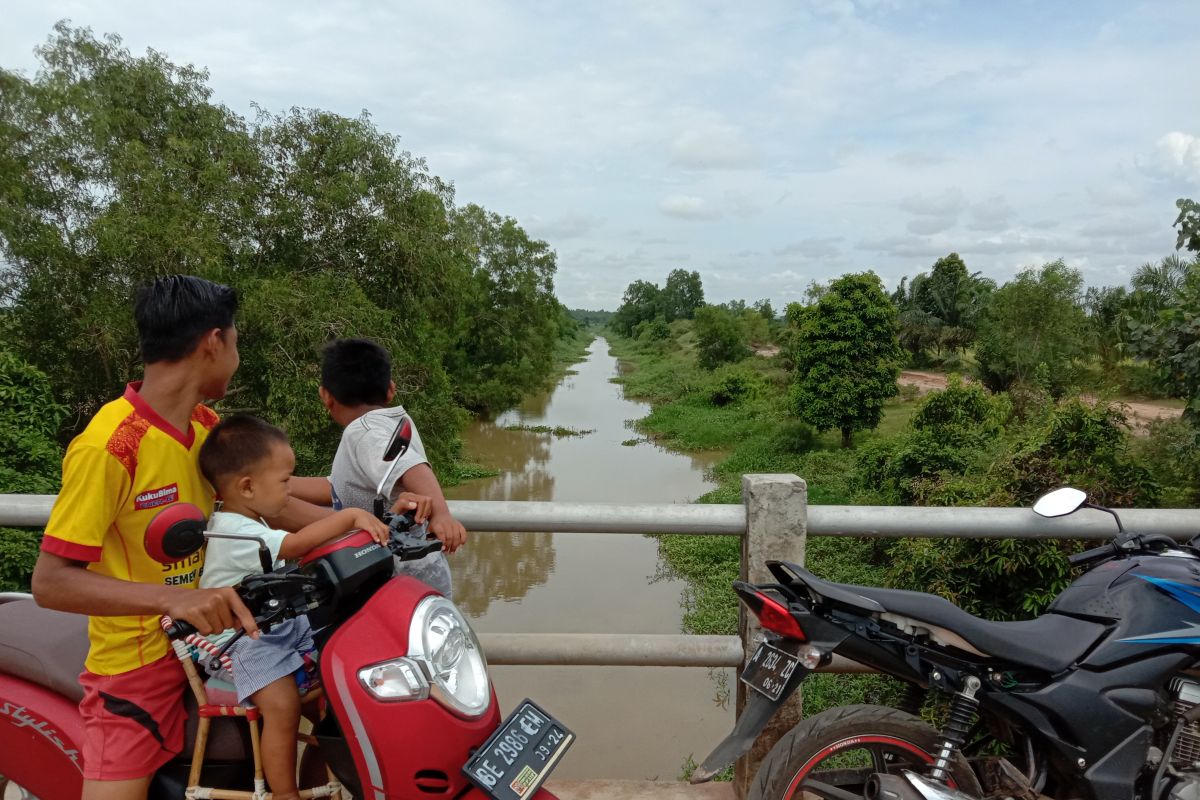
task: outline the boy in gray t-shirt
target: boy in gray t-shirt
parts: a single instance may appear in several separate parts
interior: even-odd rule
[[[335,508],[350,507],[372,509],[376,487],[391,465],[381,460],[388,442],[405,410],[401,406],[389,407],[395,394],[390,355],[378,344],[364,338],[332,341],[324,350],[320,396],[333,420],[345,428],[324,489],[309,479],[293,479],[293,493],[310,502],[331,503]],[[443,543],[444,550],[416,561],[396,562],[396,573],[410,575],[432,586],[448,598],[452,598],[451,576],[445,554],[453,552],[466,541],[466,529],[451,515],[440,486],[426,458],[419,434],[414,424],[410,448],[400,459],[384,491],[392,501],[394,510],[403,511],[413,507],[400,496],[403,491],[428,497],[429,531]],[[424,519],[424,508],[418,508],[418,522]]]

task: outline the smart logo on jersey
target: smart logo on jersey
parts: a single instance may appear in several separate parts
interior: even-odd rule
[[[137,510],[143,510],[150,509],[176,502],[180,496],[177,484],[173,483],[167,486],[147,491],[136,496],[134,505]]]

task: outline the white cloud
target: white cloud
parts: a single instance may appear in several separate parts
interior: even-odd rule
[[[668,216],[693,220],[711,220],[718,219],[721,215],[719,211],[710,207],[703,198],[690,195],[670,195],[661,200],[658,207],[661,213]]]
[[[775,256],[787,259],[824,259],[839,256],[841,251],[836,242],[841,241],[841,237],[812,237],[790,243],[774,251]]]
[[[1155,145],[1160,165],[1172,176],[1195,182],[1200,183],[1200,138],[1194,135],[1178,131],[1173,131],[1161,137]]]
[[[746,138],[744,132],[736,126],[724,123],[716,123],[684,131],[669,146],[670,165],[692,170],[746,169],[757,165],[759,158],[758,152]]]
[[[967,201],[963,191],[955,186],[936,194],[924,195],[911,195],[902,199],[900,203],[900,208],[913,214],[946,217],[956,217],[967,206]]]

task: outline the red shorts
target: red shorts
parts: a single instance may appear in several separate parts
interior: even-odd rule
[[[186,717],[182,694],[187,678],[173,652],[161,659],[135,670],[112,676],[103,676],[84,671],[79,679],[85,693],[80,706],[85,728],[83,751],[84,778],[90,780],[118,781],[150,776],[182,750]]]

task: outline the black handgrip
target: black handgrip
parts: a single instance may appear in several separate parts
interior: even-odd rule
[[[188,622],[181,620],[176,620],[164,630],[169,639],[175,640],[184,638],[197,632],[196,628]]]
[[[1120,550],[1110,543],[1102,546],[1068,556],[1068,562],[1073,566],[1083,565],[1098,560],[1115,556],[1119,554]]]

